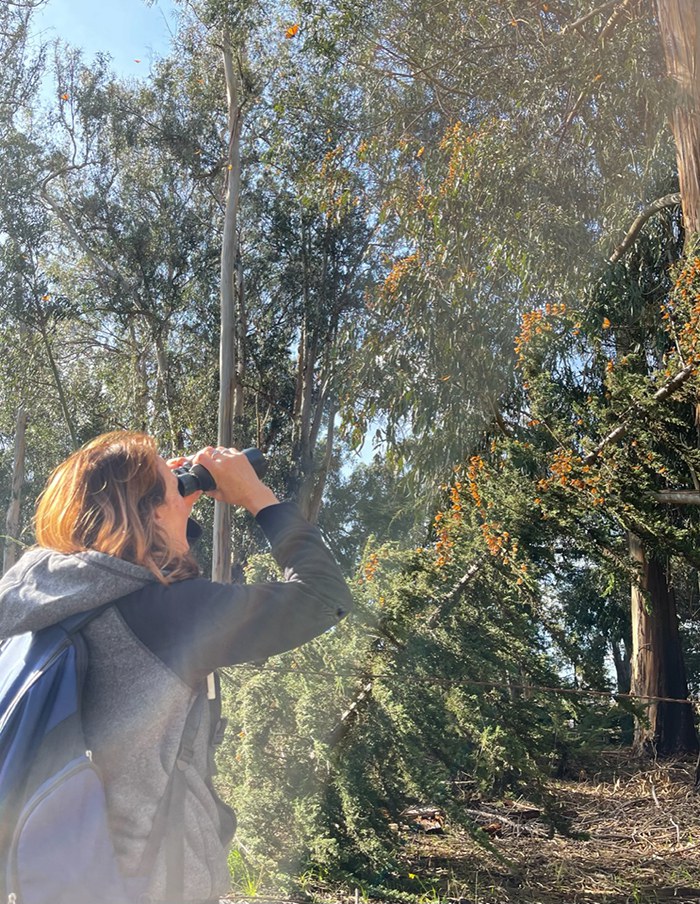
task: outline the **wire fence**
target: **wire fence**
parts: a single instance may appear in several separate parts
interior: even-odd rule
[[[581,688],[490,680],[481,680],[461,677],[452,679],[435,677],[414,676],[412,680],[418,684],[447,687],[470,686],[487,689],[501,689],[511,691],[531,692],[535,691],[565,696],[576,696],[604,698],[611,702],[623,700],[645,704],[663,703],[682,704],[700,707],[700,698],[690,696],[683,698],[658,695],[648,695],[591,688]],[[341,678],[353,678],[364,683],[375,681],[396,679],[404,682],[405,676],[390,672],[373,672],[356,670],[342,670],[314,669],[304,666],[297,668],[266,663],[261,665],[245,664],[235,667],[235,672],[246,670],[252,672],[264,671],[299,676],[314,676],[332,679]],[[234,669],[222,669],[223,674],[233,678]]]

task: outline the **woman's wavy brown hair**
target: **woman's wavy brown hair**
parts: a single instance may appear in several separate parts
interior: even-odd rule
[[[197,575],[199,570],[193,556],[177,554],[169,548],[168,539],[154,518],[154,510],[165,501],[165,485],[158,469],[158,454],[154,439],[146,434],[124,431],[115,431],[100,436],[86,444],[55,469],[38,501],[35,519],[35,534],[38,545],[66,553],[96,550],[145,567],[161,582],[168,583]]]

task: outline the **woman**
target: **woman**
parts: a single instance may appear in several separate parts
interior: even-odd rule
[[[61,464],[52,474],[36,508],[36,544],[0,582],[0,638],[37,630],[74,614],[111,603],[84,630],[90,656],[83,710],[86,738],[104,781],[115,848],[132,900],[210,902],[228,891],[227,848],[236,826],[232,812],[216,797],[211,784],[211,742],[217,731],[216,704],[203,705],[208,676],[219,667],[263,658],[298,646],[336,624],[352,606],[349,591],[318,530],[303,519],[293,504],[281,503],[259,479],[245,456],[237,450],[207,447],[192,458],[213,475],[217,488],[210,496],[247,509],[262,527],[286,580],[252,585],[223,585],[201,578],[186,537],[191,510],[200,492],[182,498],[172,469],[185,461],[160,459],[152,438],[138,433],[114,432],[96,438]],[[184,772],[186,784],[183,825],[170,826],[170,841],[154,845],[153,823],[162,821],[162,803],[177,759]],[[177,758],[183,734],[191,738],[189,763]]]

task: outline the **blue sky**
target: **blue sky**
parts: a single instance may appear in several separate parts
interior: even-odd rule
[[[176,17],[172,0],[159,0],[151,7],[141,0],[50,0],[35,14],[33,31],[38,40],[49,41],[58,38],[85,51],[85,58],[88,62],[98,51],[111,55],[115,72],[122,76],[146,76],[154,59],[167,55],[171,35],[176,29],[175,23]]]

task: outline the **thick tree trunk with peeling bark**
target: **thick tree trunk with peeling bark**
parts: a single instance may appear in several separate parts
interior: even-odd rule
[[[28,422],[28,413],[22,404],[16,416],[14,457],[10,498],[6,517],[5,530],[5,540],[3,562],[3,574],[18,560],[19,546],[15,540],[19,537],[21,505],[21,492],[24,481],[26,452],[26,430]]]
[[[241,178],[240,142],[242,118],[240,77],[235,68],[231,37],[226,31],[223,36],[222,53],[227,92],[228,116],[228,141],[224,221],[220,273],[220,381],[218,423],[218,445],[229,447],[234,444],[234,423],[241,418],[243,410],[243,384],[245,321],[240,270],[237,224]],[[231,581],[231,518],[230,505],[215,502],[212,576],[214,580],[226,583]]]
[[[633,642],[631,688],[635,696],[687,700],[688,690],[674,594],[662,562],[647,555],[638,537],[629,533],[630,556],[639,569],[640,585],[633,584],[631,593]],[[657,0],[657,13],[668,73],[677,90],[671,122],[676,148],[682,210],[687,239],[700,230],[700,4],[695,0]],[[695,752],[699,749],[691,703],[676,703],[661,699],[644,703],[648,721],[638,720],[635,733],[635,746],[638,751],[662,755]],[[690,363],[669,385],[663,396],[655,395],[662,401],[695,372],[695,365]]]
[[[639,568],[640,584],[632,585],[632,625],[634,654],[632,664],[631,693],[643,697],[653,697],[685,700],[689,697],[674,594],[662,562],[648,557],[638,538],[630,533],[629,544],[631,558]],[[646,719],[637,721],[634,744],[638,752],[663,756],[698,752],[698,740],[694,725],[693,707],[689,703],[671,702],[663,700],[640,701],[645,709]]]
[[[695,0],[657,0],[657,13],[664,48],[667,70],[676,87],[676,102],[671,121],[676,148],[682,208],[686,233],[692,235],[700,231],[700,4]]]

